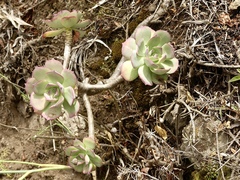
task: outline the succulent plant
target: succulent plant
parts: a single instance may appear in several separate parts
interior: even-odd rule
[[[81,21],[83,17],[83,14],[79,11],[73,10],[72,12],[66,11],[68,10],[63,10],[56,14],[55,13],[53,17],[51,20],[47,20],[45,21],[48,26],[56,30],[45,32],[43,35],[43,37],[51,37],[56,36],[67,30],[71,30],[75,31],[79,33],[81,38],[85,33],[85,31],[78,30],[81,28],[84,28],[90,24],[90,20],[85,20]]]
[[[74,142],[74,146],[72,146],[68,147],[65,151],[66,155],[69,156],[69,163],[72,168],[78,172],[83,172],[84,174],[88,174],[97,167],[103,166],[102,165],[102,161],[100,157],[94,153],[95,143],[93,139],[89,137],[87,137],[83,139],[83,142],[80,141],[76,139]]]
[[[134,35],[126,40],[122,45],[122,54],[126,60],[123,64],[121,68],[121,74],[124,79],[128,81],[132,81],[139,76],[145,85],[154,85],[152,83],[159,84],[161,79],[166,80],[169,74],[173,73],[177,70],[178,66],[178,59],[175,58],[174,54],[174,50],[170,42],[171,38],[169,32],[162,30],[155,31],[149,27],[145,26],[141,26],[135,31]]]
[[[30,96],[30,103],[34,110],[48,120],[55,119],[62,115],[64,110],[70,118],[76,115],[79,109],[79,103],[76,98],[76,95],[74,89],[77,85],[77,81],[76,77],[72,71],[63,68],[62,63],[56,60],[52,59],[47,61],[43,67],[36,67],[32,73],[32,77],[28,79],[25,85],[25,90]]]

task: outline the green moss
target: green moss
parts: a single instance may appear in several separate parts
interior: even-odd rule
[[[112,43],[111,47],[112,51],[112,55],[111,60],[112,60],[117,63],[118,63],[122,56],[122,52],[121,51],[122,47],[122,43],[125,41],[122,39],[117,39]]]
[[[214,164],[206,164],[202,166],[203,167],[192,172],[192,179],[195,180],[220,180],[224,179],[222,177],[221,170],[218,170],[218,165]],[[231,169],[226,167],[223,167],[224,176],[227,180],[229,176],[230,178],[231,173]]]

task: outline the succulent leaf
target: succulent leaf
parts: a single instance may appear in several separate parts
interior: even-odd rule
[[[93,139],[89,137],[83,139],[83,143],[87,151],[88,150],[93,150],[95,147],[95,143]]]
[[[132,54],[131,58],[130,59],[132,63],[132,66],[135,68],[137,68],[143,65],[144,63],[144,57],[139,56],[136,54]]]
[[[65,154],[68,156],[77,156],[78,154],[78,149],[77,148],[73,146],[70,146],[65,149]]]
[[[49,68],[49,69],[57,72],[60,73],[63,71],[63,67],[61,62],[54,60],[56,59],[52,59],[47,61],[46,62],[44,67]]]
[[[76,139],[74,141],[74,146],[77,147],[79,146],[84,147],[83,141],[82,143],[80,140]]]
[[[36,82],[35,78],[28,78],[26,83],[25,84],[25,89],[28,94],[31,94],[33,92],[34,86]]]
[[[121,74],[124,79],[128,81],[132,81],[136,79],[138,76],[138,70],[134,68],[133,67],[131,61],[125,61],[122,66],[121,70]]]
[[[144,66],[139,67],[138,72],[139,76],[145,85],[151,85],[149,86],[153,85],[152,79],[151,76],[151,72],[147,66],[143,65]]]
[[[165,44],[170,42],[171,41],[171,37],[169,33],[166,31],[162,30],[158,30],[158,32],[157,30],[155,34],[159,36],[160,38],[161,36],[161,43],[158,45],[163,46]]]
[[[72,87],[75,87],[77,83],[77,81],[76,77],[73,72],[67,69],[64,69],[61,74],[64,78],[64,82],[61,84],[65,87],[70,86]]]
[[[35,94],[36,93],[32,93],[30,99],[30,105],[37,111],[41,111],[45,109],[45,108],[49,103],[45,98],[44,96]]]
[[[89,156],[87,155],[85,155],[84,162],[85,160],[85,164],[89,164],[90,160]]]
[[[98,167],[101,167],[102,165],[102,160],[99,156],[95,154],[95,157],[93,158],[91,158],[92,163]]]
[[[130,38],[126,40],[122,45],[122,55],[128,59],[130,59],[132,55],[133,54],[137,52],[137,46],[135,40],[132,38]]]
[[[69,28],[75,27],[74,26],[78,21],[77,17],[75,16],[67,16],[69,17],[64,17],[61,19],[61,23],[64,27],[68,29]]]
[[[166,58],[169,59],[174,58],[174,50],[172,46],[172,44],[171,46],[168,42],[166,45],[165,43],[162,47],[162,51],[163,55],[166,55]]]
[[[50,107],[45,109],[42,114],[43,117],[47,120],[51,120],[56,119],[60,116],[62,115],[62,111],[60,107],[61,106],[51,105]]]
[[[91,22],[90,20],[84,20],[84,21],[76,23],[73,27],[75,29],[84,28],[88,26]]]
[[[63,106],[65,111],[68,115],[68,117],[71,117],[69,118],[76,116],[80,106],[78,101],[76,101],[71,107],[66,100],[65,102],[64,100]]]
[[[35,83],[34,83],[32,91],[36,94],[41,94],[39,95],[44,94],[46,88],[48,83],[46,80],[42,80],[44,81],[39,81]]]
[[[62,25],[60,19],[57,18],[53,20],[45,20],[45,23],[50,27],[55,29],[62,28]]]
[[[51,71],[50,70],[44,67],[36,67],[33,72],[32,74],[33,78],[35,78],[36,81],[41,81],[46,79],[47,73],[47,72]]]
[[[149,40],[153,35],[155,31],[150,28],[146,26],[143,26],[139,27],[136,31],[135,37],[136,41],[136,44],[139,45],[140,45],[143,40],[144,44],[148,44],[147,43]]]
[[[72,106],[74,101],[76,97],[74,90],[71,86],[69,86],[65,88],[64,89],[63,95],[66,100],[70,106]]]
[[[161,38],[159,36],[155,36],[153,37],[148,41],[147,46],[150,48],[148,49],[153,49],[155,47],[162,47],[160,46],[161,42]]]
[[[155,58],[148,57],[146,58],[145,59],[144,63],[150,68],[158,68],[158,65],[151,59],[157,59]]]
[[[88,170],[92,170],[91,169],[89,166],[89,164],[87,164],[83,166],[83,171],[81,171],[85,174],[89,174],[91,172]]]
[[[61,29],[57,30],[54,30],[45,32],[43,35],[44,38],[49,37],[53,37],[61,34],[64,30],[65,29]]]
[[[60,74],[54,71],[49,71],[51,72],[47,72],[47,79],[49,83],[57,84],[57,82],[61,84],[62,82],[63,84],[64,78],[61,74]]]
[[[163,63],[163,67],[164,65],[165,64],[169,61],[171,62],[171,65],[172,65],[170,69],[167,73],[167,74],[171,74],[175,72],[178,68],[179,67],[179,63],[178,59],[174,58],[172,59],[170,60],[172,61],[169,60],[167,60],[167,61]]]

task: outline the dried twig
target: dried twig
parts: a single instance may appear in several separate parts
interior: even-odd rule
[[[229,65],[219,64],[213,63],[209,63],[205,61],[200,61],[202,60],[195,62],[200,65],[212,67],[223,68],[229,68],[236,69],[240,68],[240,65]]]

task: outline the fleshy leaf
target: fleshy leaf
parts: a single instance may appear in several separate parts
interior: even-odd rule
[[[64,30],[65,29],[57,29],[59,30],[54,30],[45,32],[43,35],[44,39],[46,37],[53,37],[61,34]]]
[[[43,95],[46,90],[46,89],[48,82],[44,80],[42,81],[38,81],[40,82],[35,83],[33,87],[35,87],[33,89],[34,93],[41,95]]]
[[[229,80],[229,82],[233,82],[238,81],[240,80],[240,75],[236,75],[238,76],[235,76]]]
[[[138,28],[137,29],[135,34],[136,44],[139,45],[140,45],[140,44],[143,40],[145,44],[147,43],[154,33],[154,30],[153,30],[147,26],[142,26]]]
[[[132,63],[132,66],[135,68],[137,68],[143,65],[144,63],[144,57],[139,56],[136,54],[132,54],[131,58],[130,59]]]
[[[151,76],[151,72],[147,66],[143,65],[144,66],[139,67],[138,72],[139,76],[144,84],[147,85],[152,86],[153,84]]]
[[[132,38],[128,38],[122,45],[122,55],[125,57],[129,60],[131,58],[132,54],[136,53],[137,51],[137,46],[135,40]]]
[[[66,16],[68,17],[63,17],[61,20],[61,24],[66,28],[72,28],[78,21],[78,20],[77,16]]]
[[[56,29],[61,28],[63,27],[61,23],[60,19],[57,19],[53,20],[45,20],[45,22],[49,27],[54,28]]]
[[[168,60],[170,59],[168,59],[161,63],[161,65],[165,68],[163,69],[167,69],[170,70],[166,73],[170,74],[174,73],[178,68],[178,59],[174,58],[172,59]]]
[[[171,61],[173,65],[173,66],[167,73],[167,74],[171,74],[175,72],[178,68],[179,66],[179,62],[177,58],[172,58]]]
[[[65,88],[64,89],[63,95],[66,100],[71,107],[76,97],[74,90],[71,86],[69,86]]]
[[[25,84],[25,89],[28,94],[31,94],[33,91],[34,85],[36,81],[35,78],[28,78],[26,83]]]
[[[58,82],[61,83],[63,83],[64,79],[63,76],[55,71],[51,71],[47,73],[47,78],[48,82],[55,84]]]
[[[165,69],[167,68],[160,68],[158,69],[151,69],[152,72],[158,75],[166,74],[170,69],[171,68]]]
[[[151,57],[145,58],[145,61],[144,61],[146,65],[150,68],[158,68],[158,65],[156,64],[155,63],[152,59],[151,61]]]
[[[139,56],[144,56],[146,52],[146,47],[144,42],[142,42],[139,47],[137,54]]]
[[[62,110],[60,105],[60,107],[58,106],[52,106],[54,107],[46,108],[47,109],[43,111],[42,116],[47,120],[51,120],[56,119],[62,115]]]
[[[83,28],[84,28],[90,24],[92,22],[89,20],[85,20],[81,22],[79,22],[73,26],[74,29]]]
[[[75,146],[70,146],[65,149],[65,153],[67,156],[76,156],[78,154],[78,149]],[[74,152],[76,152],[74,153]],[[76,154],[75,154],[76,153]]]
[[[64,100],[64,97],[61,95],[62,96],[58,97],[58,100],[54,102],[51,102],[51,106],[50,104],[49,108],[57,108],[61,109],[61,106]]]
[[[75,74],[71,71],[67,69],[64,69],[61,74],[64,78],[64,82],[61,84],[65,87],[70,86],[72,87],[75,87],[77,83],[77,80]]]
[[[78,172],[83,172],[84,164],[80,164],[82,165],[74,166],[73,165],[73,169]]]
[[[44,67],[36,67],[33,72],[32,74],[33,78],[34,78],[38,81],[45,80],[47,75],[45,74],[50,71],[50,70]]]
[[[133,68],[131,61],[126,61],[122,64],[121,71],[121,75],[124,79],[128,81],[132,81],[136,79],[138,76],[138,70],[135,68]]]
[[[101,167],[102,165],[102,159],[99,157],[101,156],[95,155],[95,157],[93,158],[90,157],[92,163],[98,167]]]
[[[166,45],[165,43],[162,47],[162,53],[165,54],[166,54],[166,58],[170,59],[174,57],[174,50],[172,46],[172,44],[171,46],[168,42]]]
[[[91,172],[89,170],[93,169],[89,167],[90,165],[91,164],[86,164],[85,166],[84,164],[83,171],[81,171],[85,174],[89,174]]]
[[[64,101],[63,105],[64,107],[65,112],[67,113],[70,118],[76,116],[78,112],[80,106],[78,101],[77,101],[71,106],[69,105],[67,101]]]
[[[54,59],[53,59],[46,61],[45,66],[45,67],[55,71],[59,73],[61,73],[63,69],[63,67],[62,63]]]
[[[30,103],[33,108],[35,109],[33,110],[41,111],[45,109],[45,108],[49,103],[49,101],[48,103],[43,95],[37,95],[34,93],[32,93],[30,99]]]
[[[161,39],[160,47],[161,46],[162,46],[167,43],[170,42],[171,38],[170,34],[166,31],[162,30],[158,30],[158,32],[157,30],[155,34],[159,36]]]
[[[88,150],[93,150],[95,147],[95,143],[93,139],[89,137],[87,137],[83,139],[83,143],[85,146],[87,151]]]
[[[83,142],[79,141],[81,140],[75,139],[74,142],[74,146],[79,148],[80,146],[80,148],[85,150],[85,144],[84,146]]]
[[[153,37],[149,40],[147,44],[150,50],[151,49],[154,47],[158,47],[161,46],[161,38],[159,36],[155,36]]]
[[[159,80],[164,78],[160,78],[162,77],[153,73],[152,74],[152,79],[153,83],[158,84],[159,84],[162,82]]]
[[[86,164],[89,164],[90,160],[89,156],[87,155],[86,154],[84,160]]]

